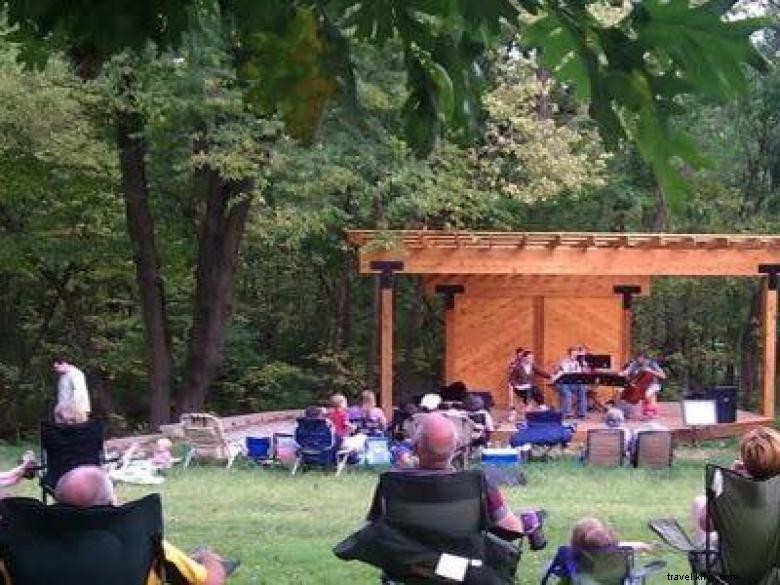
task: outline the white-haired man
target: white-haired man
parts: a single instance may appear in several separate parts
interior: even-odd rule
[[[101,468],[94,466],[81,466],[70,471],[61,477],[55,489],[55,497],[58,502],[80,507],[87,507],[113,505],[117,503],[113,485],[107,474]],[[210,551],[202,551],[195,558],[191,558],[166,541],[163,541],[163,551],[166,563],[166,573],[169,577],[176,573],[179,579],[174,582],[183,582],[193,585],[222,585],[227,578],[220,556]],[[155,572],[151,572],[146,585],[159,585],[160,582]]]

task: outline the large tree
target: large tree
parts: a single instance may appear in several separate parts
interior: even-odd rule
[[[132,243],[147,344],[153,426],[165,421],[169,415],[172,356],[170,333],[148,177],[147,119],[137,95],[142,91],[132,55],[142,56],[151,44],[159,51],[181,51],[181,40],[205,29],[207,40],[217,47],[233,88],[242,92],[246,112],[283,119],[289,134],[303,141],[313,142],[327,108],[343,95],[358,109],[351,55],[354,40],[394,48],[406,68],[408,94],[402,109],[404,136],[420,156],[430,152],[444,132],[462,143],[474,138],[481,125],[485,53],[510,38],[508,30],[519,28],[522,50],[537,50],[543,65],[587,103],[605,142],[613,146],[628,138],[634,140],[668,196],[677,197],[684,189],[678,163],[699,165],[703,162],[690,140],[673,127],[672,116],[681,111],[685,95],[695,94],[722,99],[737,95],[746,87],[743,64],[762,69],[765,65],[748,38],[762,23],[754,20],[735,21],[724,18],[732,3],[716,0],[694,5],[682,0],[650,0],[629,5],[613,20],[600,19],[593,12],[594,3],[547,0],[329,0],[114,0],[62,2],[58,0],[0,0],[12,31],[6,37],[20,47],[20,56],[27,64],[43,64],[53,49],[66,53],[84,80],[96,77],[105,63],[118,54],[131,55],[115,81],[115,106],[112,112],[129,234]],[[182,410],[201,407],[219,366],[235,276],[237,256],[255,188],[253,172],[224,165],[212,151],[222,128],[244,118],[239,111],[226,116],[199,117],[189,147],[201,163],[193,171],[193,187],[204,204],[195,208],[199,230],[195,289],[185,385],[177,400]]]

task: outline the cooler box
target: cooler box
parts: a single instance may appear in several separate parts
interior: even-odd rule
[[[390,465],[392,462],[392,455],[389,448],[389,441],[385,438],[374,438],[370,437],[366,440],[364,461],[366,465]]]
[[[516,449],[512,448],[489,448],[483,450],[481,460],[482,464],[487,465],[517,465],[521,463],[520,455]]]

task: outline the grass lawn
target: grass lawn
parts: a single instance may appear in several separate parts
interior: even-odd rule
[[[294,477],[281,470],[264,470],[245,463],[230,472],[217,467],[197,466],[185,471],[173,471],[159,489],[163,497],[167,539],[186,550],[207,543],[228,557],[243,561],[230,583],[236,584],[328,584],[377,583],[377,571],[367,566],[339,561],[331,554],[331,547],[362,524],[376,481],[376,474],[368,471],[350,471],[339,477],[310,471]],[[706,460],[728,465],[738,452],[734,442],[714,442],[698,448],[678,448],[672,470],[651,471],[627,469],[603,470],[584,467],[570,459],[525,465],[528,486],[503,490],[515,511],[538,506],[550,512],[547,523],[548,549],[537,553],[526,551],[522,557],[517,583],[525,584],[539,583],[540,573],[559,545],[566,542],[571,525],[581,516],[595,516],[608,520],[625,540],[656,541],[646,525],[648,518],[674,516],[688,527],[690,499],[703,490],[703,465]],[[646,560],[656,557],[668,560],[670,572],[683,573],[688,569],[683,557],[659,546],[656,553],[642,557]],[[0,450],[1,468],[8,468],[24,448],[4,445]],[[120,486],[119,496],[124,501],[146,494],[149,488]],[[16,488],[19,495],[38,495],[33,481]],[[651,582],[668,581],[665,572]]]

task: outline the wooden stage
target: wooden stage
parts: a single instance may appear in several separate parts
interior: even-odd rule
[[[689,442],[732,437],[740,437],[747,431],[757,426],[771,426],[774,421],[770,418],[751,412],[738,410],[736,422],[694,428],[683,425],[681,406],[679,402],[660,402],[659,407],[659,416],[654,420],[673,431],[675,440],[679,442]],[[515,432],[515,426],[507,420],[508,410],[493,409],[493,415],[496,421],[497,431],[493,434],[495,442],[502,444],[508,444],[510,436]],[[574,440],[579,443],[585,441],[588,429],[595,428],[604,428],[603,413],[590,412],[587,419],[573,419],[577,424],[577,429]],[[647,423],[640,420],[630,420],[625,424],[630,428],[635,428]]]

